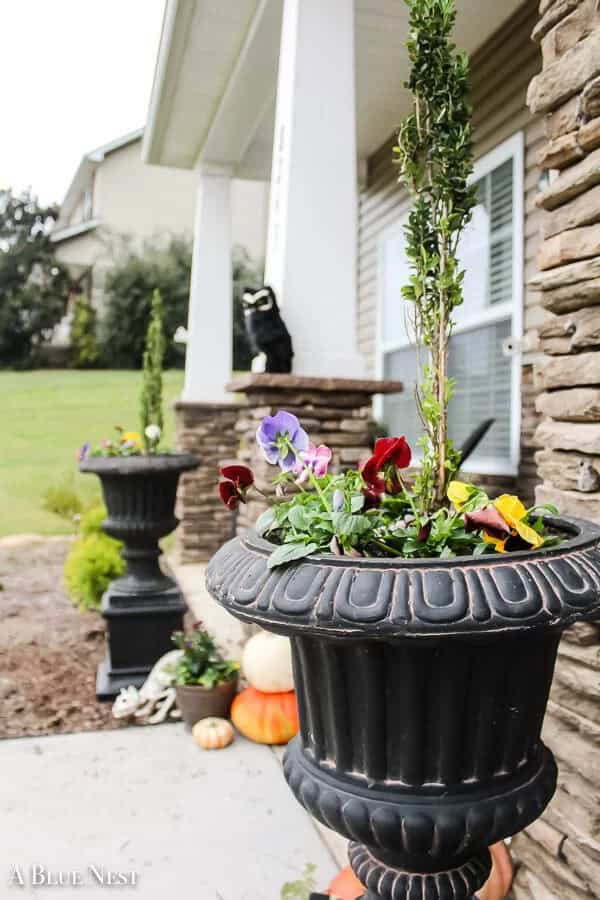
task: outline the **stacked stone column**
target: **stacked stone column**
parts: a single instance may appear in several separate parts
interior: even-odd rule
[[[264,459],[255,439],[256,432],[264,416],[272,415],[282,408],[297,416],[315,444],[325,443],[333,449],[332,472],[359,465],[371,455],[376,426],[372,414],[372,396],[378,393],[398,393],[403,388],[400,382],[325,378],[314,378],[290,375],[257,374],[240,377],[231,383],[229,390],[245,395],[247,402],[240,414],[236,427],[240,445],[239,458],[253,469],[258,487],[267,493],[272,491],[273,468]],[[257,497],[241,508],[238,519],[238,531],[242,531],[254,523],[267,504]]]
[[[555,504],[561,512],[600,521],[600,4],[595,0],[541,0],[539,21],[532,37],[541,44],[543,67],[531,84],[527,102],[534,114],[544,114],[547,142],[539,158],[544,180],[538,202],[544,213],[538,264],[540,272],[531,283],[548,315],[539,332],[541,348],[547,359],[534,370],[538,412],[544,417],[536,432],[539,485],[536,491],[537,502]],[[514,889],[515,900],[575,900],[579,898],[600,898],[600,627],[587,623],[568,632],[561,645],[553,690],[545,727],[545,739],[558,759],[560,772],[557,796],[543,817],[515,840],[514,851],[521,864]]]
[[[239,440],[236,430],[236,424],[240,410],[239,404],[225,404],[194,403],[181,401],[176,404],[177,440],[179,449],[192,453],[200,459],[200,467],[195,471],[182,476],[178,493],[176,513],[181,521],[177,533],[177,555],[180,563],[207,561],[235,532],[235,516],[224,507],[218,495],[219,468],[226,462],[235,461],[238,452]]]

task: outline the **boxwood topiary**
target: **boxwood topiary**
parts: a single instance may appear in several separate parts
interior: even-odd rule
[[[106,516],[106,510],[100,505],[89,510],[82,518],[80,526],[81,534],[74,543],[65,562],[64,574],[67,587],[71,599],[80,609],[99,610],[103,594],[112,580],[123,574],[126,566],[120,552],[122,543],[104,534],[100,529],[101,523]]]

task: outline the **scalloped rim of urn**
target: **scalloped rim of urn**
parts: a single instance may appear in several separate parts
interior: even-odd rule
[[[548,515],[544,520],[549,527],[570,536],[554,547],[508,553],[456,557],[449,559],[358,558],[328,554],[309,556],[269,571],[266,560],[275,546],[251,531],[224,544],[208,564],[205,581],[210,594],[236,617],[285,635],[302,634],[348,640],[364,637],[376,639],[427,639],[458,634],[476,639],[492,634],[525,632],[541,628],[564,628],[578,621],[600,619],[600,527],[585,520]]]
[[[200,466],[200,460],[192,454],[181,452],[168,453],[132,455],[128,457],[114,457],[92,456],[82,461],[79,466],[80,471],[84,473],[123,475],[190,471]]]
[[[379,568],[384,567],[394,569],[450,568],[485,563],[506,565],[512,560],[523,561],[564,555],[566,551],[583,549],[600,542],[600,526],[590,521],[572,517],[547,515],[543,517],[544,523],[554,531],[573,536],[554,546],[532,550],[511,551],[504,554],[495,553],[455,556],[450,558],[432,557],[361,557],[341,556],[330,553],[315,554],[304,557],[280,568],[284,570],[304,562],[352,568]],[[259,551],[262,555],[269,556],[279,545],[260,537],[254,529],[250,529],[240,536],[244,544],[253,551]]]

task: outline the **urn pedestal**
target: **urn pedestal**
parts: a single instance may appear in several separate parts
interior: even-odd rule
[[[122,687],[130,685],[141,686],[155,662],[172,647],[171,633],[182,628],[186,605],[182,592],[174,580],[163,573],[159,565],[159,540],[173,531],[179,522],[174,513],[178,481],[181,474],[199,467],[199,459],[188,454],[166,454],[153,456],[111,457],[92,457],[81,463],[80,470],[99,475],[108,516],[102,525],[104,532],[124,542],[122,554],[126,562],[125,574],[112,582],[103,597],[101,611],[107,623],[107,654],[97,670],[96,699],[103,701],[113,700]]]
[[[585,522],[559,518],[547,522],[566,535],[563,544],[547,550],[442,560],[354,559],[330,556],[312,557],[282,569],[268,570],[267,559],[273,545],[251,534],[227,543],[209,563],[206,582],[213,596],[235,616],[291,638],[301,733],[288,747],[283,772],[295,796],[317,819],[350,840],[349,859],[358,879],[367,886],[366,900],[468,900],[487,880],[491,866],[488,846],[523,829],[540,815],[555,791],[557,772],[553,757],[540,738],[561,630],[577,620],[600,618],[600,528]]]

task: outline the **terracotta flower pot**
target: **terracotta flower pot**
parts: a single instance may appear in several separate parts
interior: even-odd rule
[[[490,847],[492,859],[492,869],[489,879],[481,890],[475,895],[478,900],[505,900],[512,883],[513,869],[511,856],[504,842],[500,842]],[[350,866],[347,866],[332,880],[326,893],[337,900],[358,900],[363,896],[365,888],[354,874]]]
[[[228,718],[231,705],[236,694],[238,686],[238,677],[237,672],[233,678],[212,688],[207,688],[200,685],[176,685],[177,704],[182,714],[183,720],[190,729],[200,720],[209,717]]]
[[[498,842],[490,847],[492,859],[492,870],[489,879],[483,887],[475,896],[480,900],[504,900],[508,893],[512,884],[513,876],[513,865],[511,856],[509,850],[504,842]]]

